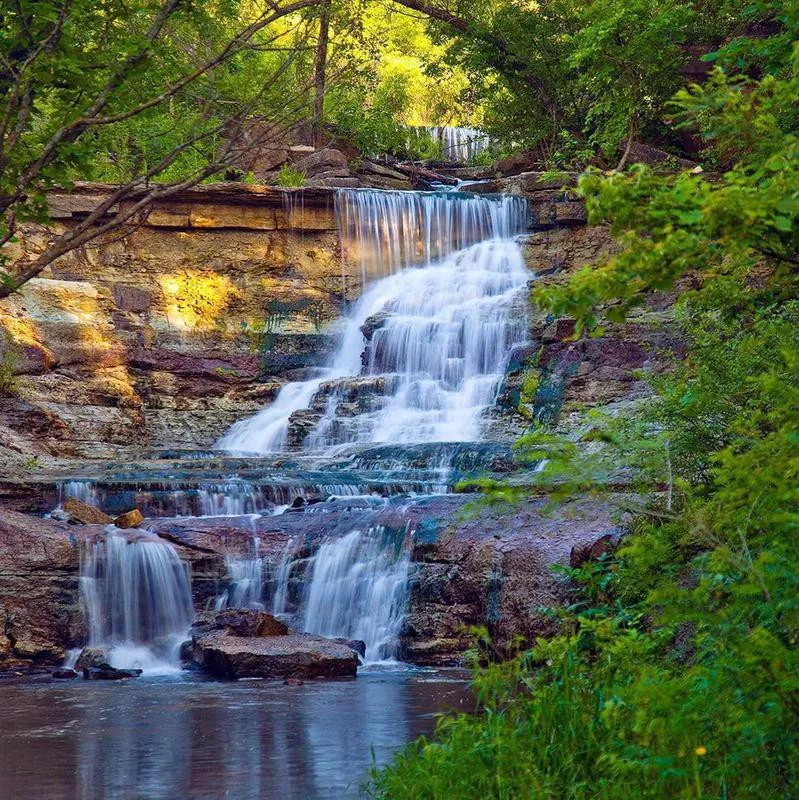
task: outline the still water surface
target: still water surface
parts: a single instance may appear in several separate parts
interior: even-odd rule
[[[383,763],[408,740],[434,729],[436,712],[453,709],[466,710],[471,706],[468,689],[460,674],[418,672],[364,672],[355,680],[312,683],[296,686],[260,681],[220,682],[180,678],[146,678],[121,682],[48,681],[0,682],[0,797],[60,800],[112,798],[116,800],[253,800],[257,798],[356,798],[373,760]]]

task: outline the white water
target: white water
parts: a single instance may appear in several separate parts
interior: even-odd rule
[[[137,533],[132,540],[111,526],[103,540],[87,544],[82,554],[80,586],[82,603],[89,630],[89,646],[111,647],[109,663],[118,668],[141,668],[149,670],[177,665],[179,645],[185,638],[194,616],[188,570],[172,545],[151,534]]]
[[[369,190],[342,190],[337,193],[335,208],[342,249],[346,259],[359,264],[363,287],[373,280],[385,277],[409,266],[429,264],[480,241],[511,238],[525,229],[526,203],[522,198],[507,196],[497,197],[450,192],[408,192]]]
[[[346,443],[411,443],[441,441],[473,441],[480,438],[480,418],[494,401],[511,349],[525,340],[526,322],[520,301],[529,278],[519,246],[510,238],[524,226],[525,205],[519,198],[494,199],[450,194],[350,191],[340,193],[337,206],[342,241],[359,255],[364,282],[379,273],[380,278],[367,287],[345,322],[338,349],[329,366],[312,379],[285,385],[272,404],[252,418],[237,422],[216,446],[233,452],[256,453],[278,452],[286,448],[291,414],[313,405],[321,391],[325,411],[303,444],[311,450]],[[375,394],[367,408],[342,412],[342,404],[357,388],[342,382],[342,378],[376,378],[365,391]],[[370,321],[374,330],[369,341],[362,330]]]
[[[459,126],[433,126],[426,129],[435,141],[441,141],[443,159],[458,162],[467,162],[472,160],[482,152],[490,147],[491,143],[490,137],[482,131],[473,127]]]
[[[303,572],[306,586],[299,608],[294,610],[295,623],[304,631],[330,637],[340,637],[364,641],[366,645],[365,663],[373,663],[394,659],[397,654],[397,643],[407,608],[410,549],[407,545],[407,530],[398,533],[381,526],[353,530],[343,536],[325,541],[309,559],[294,560],[287,552],[275,574],[272,612],[283,615],[287,613],[288,585],[293,576]]]
[[[57,508],[61,509],[64,500],[71,497],[89,505],[98,507],[101,505],[99,494],[93,482],[89,480],[71,480],[58,483],[58,503]]]
[[[253,555],[249,558],[241,558],[227,557],[226,566],[230,579],[230,583],[227,589],[216,598],[215,607],[217,611],[227,608],[263,610],[263,579],[264,561],[260,554],[260,540],[257,536],[253,538]]]

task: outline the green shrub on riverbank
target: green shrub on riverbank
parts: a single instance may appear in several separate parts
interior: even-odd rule
[[[637,515],[616,557],[569,572],[575,588],[574,603],[561,612],[562,634],[509,662],[478,671],[475,681],[481,712],[441,720],[435,740],[417,740],[374,778],[371,795],[388,798],[608,798],[791,798],[799,796],[799,299],[799,48],[781,32],[770,40],[735,40],[718,57],[719,63],[769,63],[759,80],[717,71],[705,87],[679,93],[674,117],[702,133],[724,173],[711,179],[689,172],[669,179],[637,168],[629,176],[588,174],[580,183],[593,222],[609,222],[624,249],[604,266],[578,272],[567,285],[538,292],[537,301],[555,314],[575,316],[584,335],[607,319],[618,321],[651,290],[668,289],[683,280],[678,312],[688,343],[688,356],[659,385],[642,425],[609,421],[599,435],[622,464],[646,463],[662,490]],[[524,447],[554,457],[540,483],[571,481],[582,491],[591,490],[578,448],[558,448],[534,433]],[[785,5],[783,22],[796,41],[799,16]]]

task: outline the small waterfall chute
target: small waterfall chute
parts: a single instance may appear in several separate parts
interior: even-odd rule
[[[408,526],[398,530],[384,526],[376,525],[356,529],[323,542],[310,557],[293,558],[287,551],[275,575],[271,608],[274,613],[290,617],[297,627],[309,633],[364,641],[366,645],[366,663],[395,660],[398,654],[398,641],[407,611],[409,592],[410,549],[408,545]],[[290,610],[288,601],[291,580],[301,580],[305,587],[298,605]]]
[[[226,590],[216,598],[215,609],[219,611],[225,608],[264,610],[263,596],[264,582],[264,561],[260,553],[260,540],[257,536],[253,538],[253,554],[249,557],[228,557],[225,562],[230,581]]]
[[[126,668],[140,665],[147,668],[166,663],[176,664],[179,645],[185,638],[194,617],[189,572],[174,547],[154,534],[139,532],[133,538],[112,527],[102,540],[86,543],[82,555],[80,585],[82,601],[89,631],[89,646],[111,648],[110,665]]]

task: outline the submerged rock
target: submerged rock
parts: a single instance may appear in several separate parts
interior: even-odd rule
[[[252,678],[283,679],[301,679],[355,677],[359,658],[349,646],[338,641],[305,634],[289,634],[284,636],[250,637],[233,636],[223,631],[213,631],[195,640],[194,647],[194,661],[214,676],[227,679]]]
[[[52,676],[57,679],[72,679],[76,678],[80,675],[76,670],[69,668],[61,668],[53,671]]]
[[[106,663],[104,663],[96,667],[90,667],[83,670],[83,678],[86,680],[119,680],[138,677],[142,674],[143,670],[139,669],[118,669],[113,667]]]

